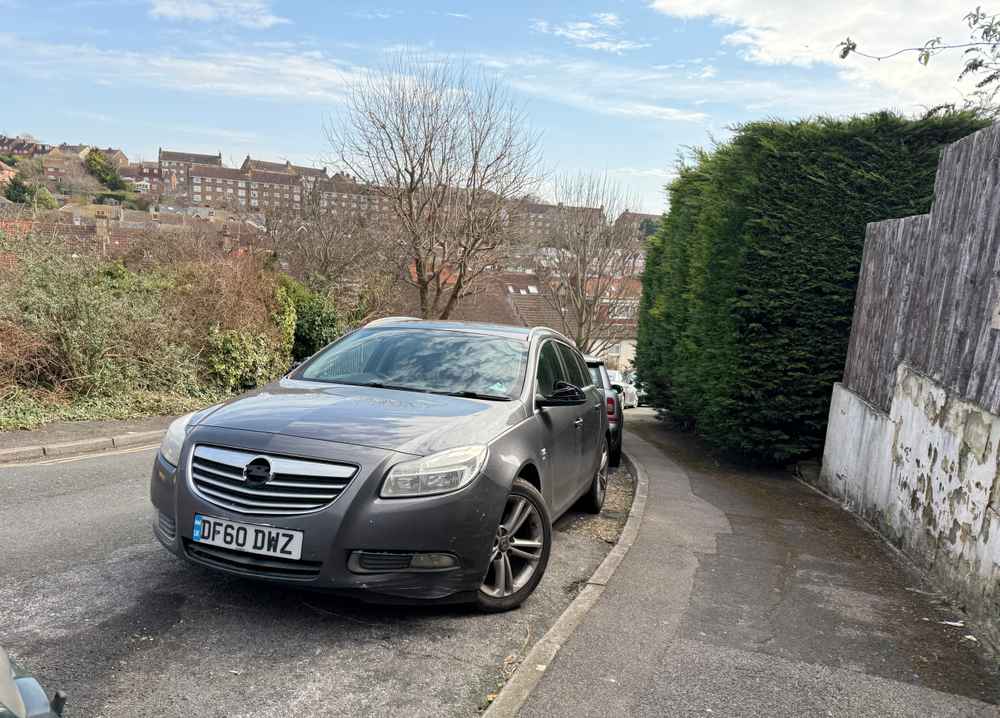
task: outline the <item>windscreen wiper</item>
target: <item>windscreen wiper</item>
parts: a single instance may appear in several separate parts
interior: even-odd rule
[[[512,401],[511,397],[501,395],[487,394],[466,390],[461,391],[447,392],[431,392],[450,396],[495,401]]]

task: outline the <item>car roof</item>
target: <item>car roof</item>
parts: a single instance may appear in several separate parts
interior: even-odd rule
[[[605,364],[604,360],[598,357],[591,355],[584,355],[585,362],[589,365],[601,365]]]
[[[413,328],[472,333],[490,336],[517,339],[528,341],[536,334],[550,335],[564,340],[571,344],[573,343],[560,333],[547,327],[527,327],[494,323],[444,320],[426,320],[408,317],[390,317],[369,322],[365,327],[390,328]]]

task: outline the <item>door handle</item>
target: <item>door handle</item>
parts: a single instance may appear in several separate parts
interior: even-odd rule
[[[574,421],[574,426],[578,428],[582,427],[585,421],[581,418],[579,418]]]

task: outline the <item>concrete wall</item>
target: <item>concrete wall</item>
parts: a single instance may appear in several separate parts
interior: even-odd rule
[[[897,371],[890,413],[886,415],[840,384],[834,388],[824,459],[819,481],[821,488],[844,501],[846,507],[861,515],[930,574],[936,583],[967,609],[994,646],[1000,647],[1000,483],[997,479],[1000,450],[1000,417],[955,396],[935,381],[902,364]]]

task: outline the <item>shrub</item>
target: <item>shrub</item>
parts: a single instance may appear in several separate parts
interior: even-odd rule
[[[304,360],[337,338],[342,332],[334,304],[327,296],[313,291],[287,275],[281,275],[281,286],[294,306],[295,314],[294,334],[291,352],[292,358],[297,361]]]
[[[87,154],[85,160],[86,170],[111,191],[120,191],[128,189],[128,185],[120,176],[117,168],[103,153],[96,149],[91,149]]]
[[[14,257],[0,266],[0,430],[29,427],[45,420],[128,417],[150,412],[174,414],[211,403],[232,392],[255,387],[286,371],[294,341],[297,315],[294,302],[275,277],[253,256],[230,257],[191,246],[171,263],[166,255],[140,256],[133,266],[120,262],[107,262],[87,253],[73,254],[62,238],[33,235],[23,237],[0,234],[0,256]]]
[[[33,194],[29,185],[22,180],[19,176],[14,176],[8,183],[4,190],[4,194],[5,198],[14,203],[30,203]]]
[[[287,356],[281,347],[276,346],[271,338],[264,334],[231,330],[227,331],[213,331],[209,336],[205,357],[206,364],[212,376],[222,389],[229,392],[247,390],[266,382],[284,370]]]
[[[953,113],[911,121],[887,112],[846,120],[821,119],[792,122],[754,122],[738,128],[732,140],[710,152],[698,152],[669,188],[671,210],[651,243],[644,274],[637,359],[638,370],[654,404],[671,417],[694,427],[716,446],[762,460],[783,461],[817,452],[822,445],[832,383],[841,379],[867,222],[929,211],[940,148],[985,125],[970,113]]]

